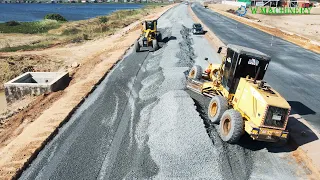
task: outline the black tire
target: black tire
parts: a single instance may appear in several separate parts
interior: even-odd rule
[[[216,96],[214,96],[211,100],[208,107],[208,117],[211,123],[219,124],[221,118],[224,113],[228,108],[228,103],[225,97],[218,95]]]
[[[233,109],[228,109],[230,110],[225,111],[221,119],[219,129],[219,133],[222,140],[229,143],[235,143],[239,140],[242,135],[243,130],[244,126],[244,122],[242,117],[240,113],[237,111]]]
[[[160,42],[162,41],[162,35],[160,31],[157,35],[157,41]]]
[[[202,70],[201,66],[197,65],[196,65],[194,66],[193,66],[189,72],[188,78],[189,77],[191,79],[201,79],[202,77]]]
[[[153,46],[152,51],[152,52],[156,51],[158,48],[158,43],[156,39],[152,40],[152,48]]]
[[[135,47],[135,51],[138,52],[140,52],[140,45],[138,41],[136,41],[134,47]]]

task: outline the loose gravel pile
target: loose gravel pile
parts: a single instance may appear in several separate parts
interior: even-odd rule
[[[183,25],[182,24],[182,28],[180,31],[182,37],[182,41],[180,43],[179,41],[180,50],[177,54],[177,57],[180,59],[178,63],[178,66],[186,67],[190,67],[190,68],[194,65],[196,56],[195,56],[193,47],[192,46],[192,39],[190,38],[191,34],[190,36],[191,29],[186,27]]]

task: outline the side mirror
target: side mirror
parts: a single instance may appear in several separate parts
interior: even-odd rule
[[[221,48],[220,46],[217,52],[219,54],[220,54],[222,50],[222,46]]]

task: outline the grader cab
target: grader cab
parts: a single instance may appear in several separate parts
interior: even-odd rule
[[[286,100],[277,92],[263,81],[264,76],[268,68],[271,58],[267,55],[257,50],[241,46],[229,44],[227,47],[227,52],[222,64],[209,64],[208,68],[203,71],[200,66],[194,66],[189,73],[187,87],[192,90],[203,95],[211,98],[208,108],[208,116],[211,122],[219,124],[219,133],[222,140],[231,143],[236,143],[245,131],[255,140],[274,142],[282,141],[286,141],[288,134],[286,127],[290,111],[290,106]]]
[[[157,30],[157,20],[151,20],[149,21],[145,21],[141,24],[143,25],[141,37],[139,39],[135,44],[135,48],[136,52],[145,51],[155,51],[159,48],[159,44],[158,44],[162,39],[161,33],[158,31]]]

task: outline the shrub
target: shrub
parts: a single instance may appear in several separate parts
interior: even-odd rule
[[[43,18],[45,19],[49,19],[59,21],[67,21],[64,17],[59,14],[48,14]]]
[[[83,38],[81,36],[77,36],[71,39],[71,43],[79,43],[83,41]]]
[[[20,23],[16,21],[9,21],[5,23],[7,27],[8,26],[15,26],[20,25]]]
[[[83,39],[85,40],[89,40],[89,38],[87,34],[83,34]]]
[[[72,35],[77,34],[81,31],[79,29],[75,28],[71,28],[69,29],[65,29],[62,33],[62,35]]]
[[[108,18],[105,16],[101,16],[103,17],[99,17],[100,24],[101,23],[107,23],[108,22]]]

